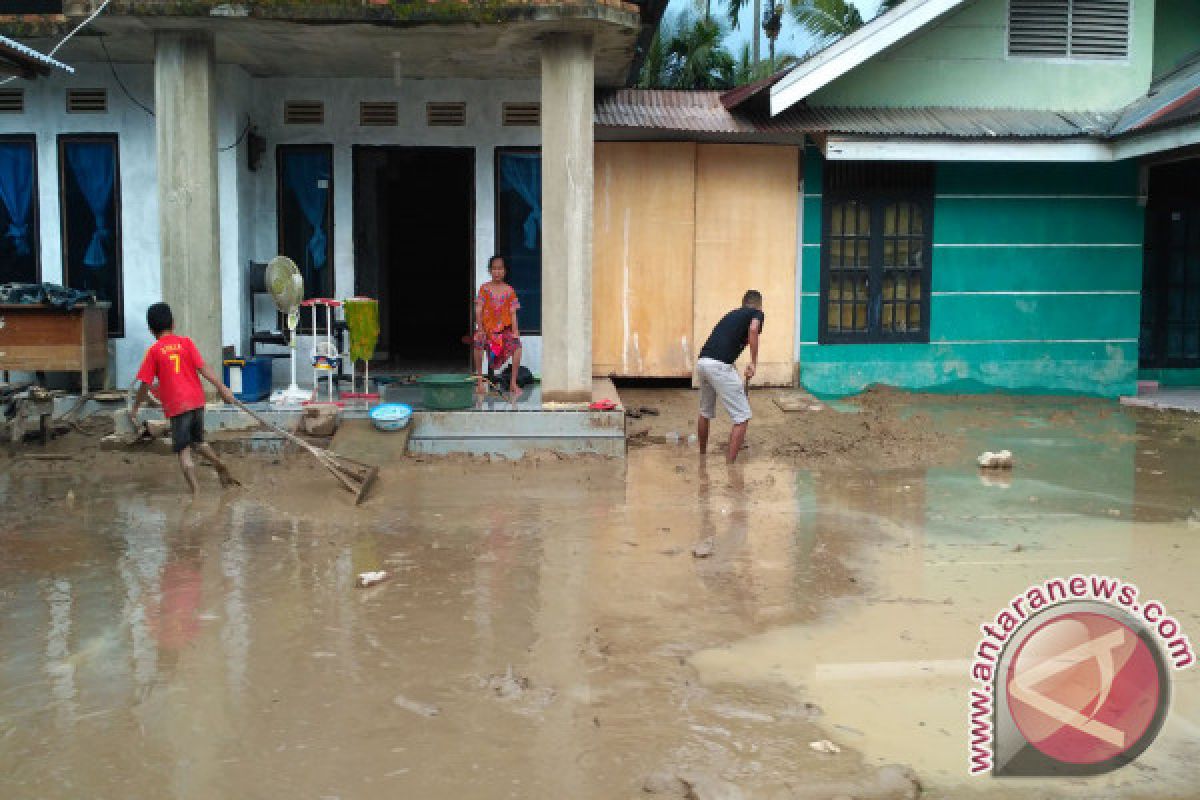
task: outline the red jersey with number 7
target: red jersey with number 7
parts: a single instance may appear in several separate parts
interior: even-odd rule
[[[158,383],[156,394],[163,406],[164,417],[170,418],[205,405],[205,398],[198,371],[204,364],[200,353],[190,338],[167,333],[149,347],[136,377],[140,381],[149,386],[157,379]]]

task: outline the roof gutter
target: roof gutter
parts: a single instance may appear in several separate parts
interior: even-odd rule
[[[1088,138],[1021,140],[967,140],[944,137],[889,137],[885,138],[837,135],[829,134],[820,149],[827,160],[974,162],[1110,162],[1118,159],[1113,143]]]

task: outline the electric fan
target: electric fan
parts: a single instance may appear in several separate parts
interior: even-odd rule
[[[273,404],[299,404],[311,399],[311,392],[300,388],[296,381],[296,331],[299,319],[299,307],[304,297],[304,286],[303,279],[297,266],[291,259],[285,256],[277,256],[268,263],[264,277],[264,282],[279,311],[286,315],[289,334],[290,360],[290,383],[287,388],[274,393],[270,399]]]

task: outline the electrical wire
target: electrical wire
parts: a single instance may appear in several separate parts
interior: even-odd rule
[[[119,75],[103,38],[101,36],[98,40],[112,74],[118,86],[131,102],[150,116],[155,118],[155,112],[145,104],[133,96]],[[105,0],[102,4],[52,48],[47,55],[52,58],[63,45],[107,8],[113,0]],[[218,148],[218,152],[225,152],[236,148],[245,138],[251,127],[250,115],[247,115],[245,124],[235,141],[229,145]],[[13,76],[0,81],[0,86],[15,80],[20,76]]]
[[[64,44],[68,41],[80,30],[87,25],[108,7],[113,0],[105,0],[102,4],[78,25],[73,29],[53,48],[49,52],[47,56],[52,58]],[[17,79],[20,76],[12,76],[8,78],[0,81],[1,86]]]
[[[154,111],[138,100],[133,96],[127,88],[117,72],[102,36],[99,40],[99,42],[103,51],[111,72],[118,85],[129,100],[144,111],[151,117],[155,116]]]
[[[236,148],[243,140],[251,128],[251,122],[249,114],[247,114],[245,124],[241,132],[237,138],[232,144],[218,148],[218,152],[224,152]]]

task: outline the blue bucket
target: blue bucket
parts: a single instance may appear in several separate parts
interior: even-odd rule
[[[384,403],[376,406],[370,410],[369,415],[375,427],[382,431],[394,431],[402,429],[408,425],[412,414],[412,409],[409,405],[400,403]]]

